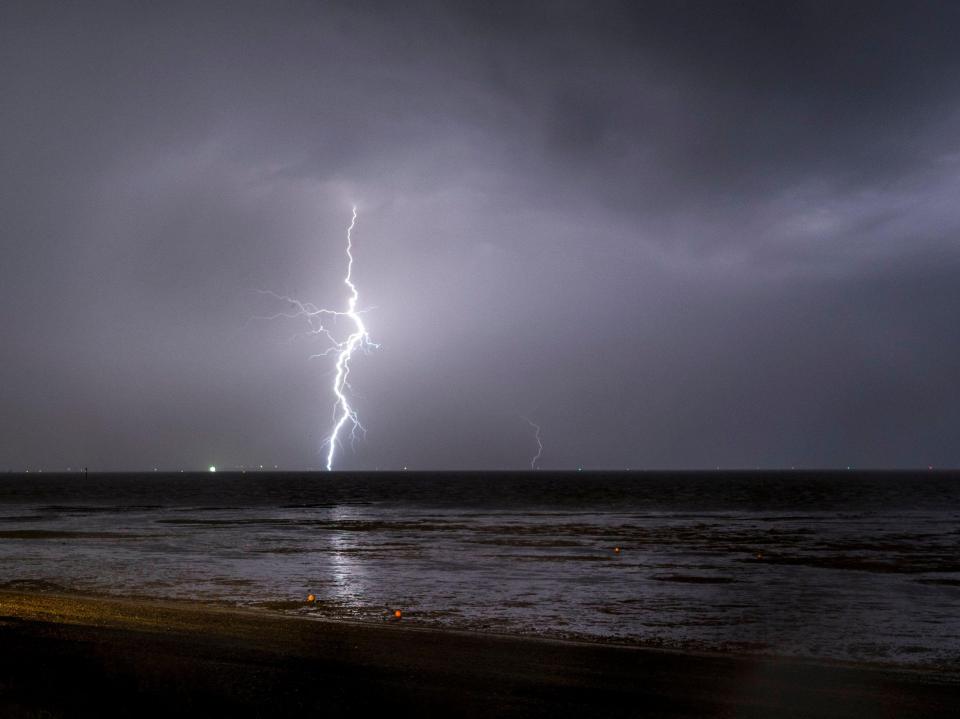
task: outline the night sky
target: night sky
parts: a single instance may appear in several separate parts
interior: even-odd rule
[[[331,359],[310,359],[324,344],[291,337],[308,328],[298,321],[257,319],[286,308],[256,290],[269,289],[328,307],[344,305],[345,235],[352,203],[358,205],[354,276],[377,351],[352,363],[353,400],[368,430],[365,440],[337,455],[342,469],[525,469],[536,447],[526,416],[543,426],[543,468],[915,467],[960,465],[960,4],[947,2],[523,2],[56,3],[6,1],[0,14],[0,469],[165,469],[250,466],[321,467],[321,443],[332,422]]]

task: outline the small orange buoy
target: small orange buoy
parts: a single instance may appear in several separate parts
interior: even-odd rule
[[[615,546],[613,551],[614,551],[615,554],[619,554],[621,553],[621,549],[619,546]]]
[[[394,610],[393,615],[395,619],[399,619],[403,616],[401,610],[397,609],[398,610]]]
[[[312,603],[316,601],[316,599],[315,595],[311,594],[309,594],[306,601]]]

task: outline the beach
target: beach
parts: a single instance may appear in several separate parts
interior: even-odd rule
[[[380,625],[290,617],[269,612],[218,606],[214,603],[135,600],[48,594],[1,592],[0,605],[0,716],[11,717],[132,716],[270,716],[367,714],[397,716],[741,716],[910,717],[953,716],[960,697],[959,677],[945,673],[764,657],[699,654],[632,647],[408,627],[401,620]]]

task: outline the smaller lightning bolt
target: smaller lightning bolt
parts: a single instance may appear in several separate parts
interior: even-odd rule
[[[535,430],[535,439],[538,448],[537,452],[530,462],[531,469],[537,469],[537,463],[542,455],[543,447],[541,436],[541,426],[524,416],[520,416]]]

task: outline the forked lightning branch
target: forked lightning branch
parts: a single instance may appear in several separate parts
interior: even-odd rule
[[[370,337],[362,318],[364,310],[358,310],[359,291],[353,280],[353,232],[357,224],[358,213],[355,205],[352,209],[352,218],[346,233],[347,239],[346,248],[347,264],[346,273],[343,281],[348,290],[346,309],[340,310],[321,308],[311,303],[270,291],[260,291],[288,303],[292,309],[286,312],[280,312],[267,318],[272,319],[283,317],[305,319],[311,327],[306,334],[321,337],[329,343],[327,349],[311,358],[335,356],[334,376],[331,388],[334,402],[332,427],[323,444],[326,453],[325,466],[328,471],[332,470],[342,431],[349,425],[351,443],[357,439],[357,435],[365,430],[349,398],[351,365],[355,352],[364,352],[380,347]],[[346,318],[353,330],[343,339],[337,339],[336,325],[339,318]]]

